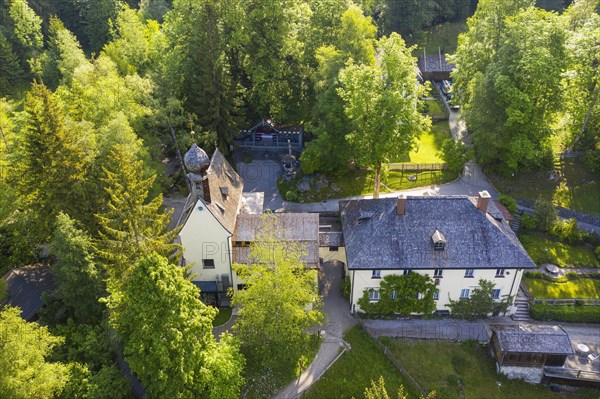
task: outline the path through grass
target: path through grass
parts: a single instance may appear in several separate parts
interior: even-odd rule
[[[371,381],[376,381],[383,375],[388,392],[393,398],[402,384],[410,398],[418,398],[417,394],[408,382],[404,380],[396,368],[380,351],[376,345],[360,326],[354,326],[345,333],[344,339],[351,344],[352,349],[343,354],[341,358],[329,369],[321,379],[312,386],[310,390],[301,397],[305,399],[348,399],[353,398],[360,399],[364,398],[364,390],[371,385]]]

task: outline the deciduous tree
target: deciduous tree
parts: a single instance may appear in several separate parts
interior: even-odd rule
[[[47,327],[43,327],[36,323],[29,323],[21,319],[19,308],[6,307],[0,313],[0,348],[2,348],[2,356],[0,356],[0,391],[3,397],[18,399],[28,399],[32,398],[49,399],[60,393],[67,380],[67,369],[63,364],[47,362],[46,358],[50,356],[53,347],[60,343],[61,339],[50,334]]]
[[[450,299],[449,307],[453,317],[473,320],[486,318],[489,314],[495,311],[500,312],[506,312],[513,298],[507,297],[503,298],[500,302],[495,302],[492,295],[495,285],[491,280],[479,279],[479,287],[473,289],[469,298],[462,298],[455,300]]]
[[[167,259],[156,254],[150,254],[142,258],[121,291],[112,292],[108,302],[111,310],[111,321],[124,340],[124,352],[126,360],[151,397],[230,399],[238,398],[243,380],[241,375],[244,362],[237,342],[230,334],[222,334],[218,344],[212,334],[212,322],[217,310],[204,304],[199,299],[199,290],[184,277],[184,268],[168,263]]]
[[[429,276],[416,273],[412,273],[405,275],[393,275],[385,276],[380,285],[379,294],[380,299],[376,302],[371,302],[369,298],[369,290],[365,290],[363,296],[358,302],[361,310],[367,313],[378,314],[393,314],[410,315],[411,313],[430,314],[435,310],[435,303],[433,297],[434,291],[436,290],[434,282]]]
[[[408,152],[414,144],[415,138],[430,128],[431,120],[418,112],[419,99],[425,95],[425,88],[417,83],[414,74],[416,67],[416,61],[400,36],[395,33],[379,40],[378,47],[379,65],[350,65],[340,72],[341,87],[338,92],[344,101],[344,112],[351,122],[351,128],[348,139],[356,150],[356,158],[363,165],[373,168],[375,173],[373,197],[378,199],[383,162],[389,162],[392,157]]]
[[[232,301],[239,309],[237,322],[234,328],[237,336],[243,342],[243,350],[251,367],[260,370],[257,374],[263,376],[273,384],[281,378],[277,371],[285,370],[288,375],[290,370],[297,369],[301,360],[306,353],[309,343],[308,329],[316,325],[323,319],[317,288],[316,271],[307,269],[302,260],[305,252],[297,243],[277,240],[275,232],[281,228],[272,217],[266,216],[262,221],[252,246],[249,264],[233,264],[238,277],[246,283],[246,288],[235,293]],[[248,381],[249,385],[256,387],[258,381]],[[274,389],[281,388],[275,385]]]

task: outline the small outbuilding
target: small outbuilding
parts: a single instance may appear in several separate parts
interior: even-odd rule
[[[450,73],[454,70],[455,66],[454,64],[449,64],[446,60],[445,54],[437,54],[433,55],[428,55],[420,56],[418,62],[418,66],[422,79],[425,80],[441,81],[450,79]]]
[[[544,366],[562,367],[568,356],[574,354],[571,341],[567,332],[559,326],[533,325],[494,325],[490,326],[492,331],[490,350],[496,362],[498,372],[505,374],[510,378],[522,378],[530,382],[539,383],[542,379]]]
[[[44,305],[42,298],[42,294],[48,292],[52,292],[55,287],[49,265],[38,263],[11,270],[3,276],[7,287],[7,296],[2,305],[7,305],[21,308],[21,318],[27,321],[33,321],[37,320],[38,312]]]

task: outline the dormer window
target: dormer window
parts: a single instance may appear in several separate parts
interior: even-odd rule
[[[220,192],[224,201],[225,200],[228,198],[228,187],[220,187]]]
[[[446,246],[446,241],[445,237],[439,230],[435,230],[431,238],[434,245],[434,249],[437,250],[444,250]]]

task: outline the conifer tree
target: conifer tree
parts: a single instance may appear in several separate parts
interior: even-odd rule
[[[106,268],[110,283],[120,284],[128,277],[134,265],[146,254],[156,252],[163,256],[174,256],[179,252],[180,246],[173,243],[178,233],[177,229],[169,231],[170,218],[172,211],[162,211],[162,195],[149,199],[149,193],[156,176],[145,177],[143,163],[125,146],[116,144],[111,151],[107,165],[103,170],[104,175],[102,179],[107,197],[107,201],[103,210],[97,215],[100,239],[97,246]]]
[[[24,72],[19,63],[19,61],[10,43],[6,38],[4,34],[0,30],[0,97],[14,94],[17,90],[23,81],[24,76]]]
[[[32,212],[37,238],[42,241],[49,237],[54,222],[60,211],[76,216],[78,212],[79,187],[84,178],[89,162],[88,154],[92,146],[88,136],[75,124],[66,119],[59,101],[44,84],[34,83],[25,102],[26,121],[21,131],[12,162],[14,166],[11,178],[16,191],[23,205]]]

